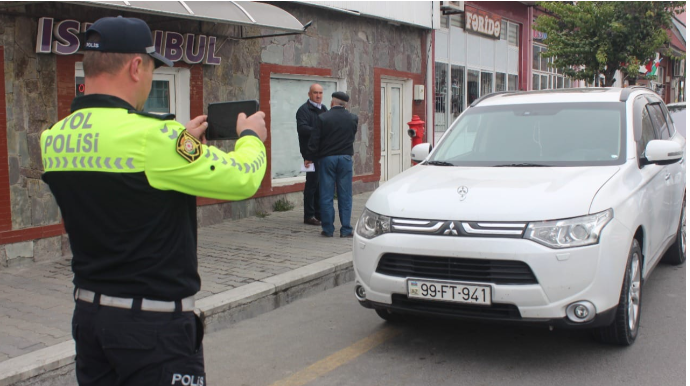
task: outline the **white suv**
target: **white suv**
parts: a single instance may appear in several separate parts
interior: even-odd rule
[[[396,320],[405,313],[527,323],[542,323],[553,327],[592,328],[601,341],[630,346],[637,337],[643,284],[662,257],[672,264],[682,264],[685,259],[685,139],[677,132],[664,104],[655,93],[643,88],[613,89],[591,88],[549,91],[498,93],[479,99],[455,121],[430,155],[430,144],[417,145],[412,151],[413,160],[424,161],[380,186],[369,199],[357,225],[353,246],[353,259],[356,276],[355,296],[363,306],[374,309],[385,320]]]

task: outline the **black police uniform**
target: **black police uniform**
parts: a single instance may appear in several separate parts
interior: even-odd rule
[[[197,271],[197,234],[196,195],[228,200],[246,199],[256,193],[266,169],[266,156],[264,144],[252,130],[245,130],[237,141],[234,152],[228,154],[216,148],[203,145],[169,115],[162,116],[138,112],[127,102],[114,96],[92,94],[76,98],[72,105],[72,114],[41,134],[41,148],[45,172],[42,178],[49,186],[60,208],[72,250],[76,304],[72,324],[72,331],[76,346],[76,374],[79,385],[190,385],[201,386],[206,385],[202,344],[203,326],[194,312],[194,294],[200,290],[200,278]],[[143,51],[152,56],[153,44],[148,26],[139,19],[103,18],[90,27],[101,35],[100,43],[89,43],[93,49],[116,53],[120,44],[136,47],[136,39],[144,40]]]

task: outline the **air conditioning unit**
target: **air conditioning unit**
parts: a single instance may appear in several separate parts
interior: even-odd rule
[[[440,4],[440,8],[444,15],[453,14],[464,12],[464,1],[441,1]]]

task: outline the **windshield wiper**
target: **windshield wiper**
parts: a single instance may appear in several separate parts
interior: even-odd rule
[[[551,165],[540,164],[528,163],[514,163],[512,164],[508,164],[496,165],[493,167],[551,167]]]
[[[454,164],[444,161],[428,161],[424,163],[428,165],[441,166],[455,166]]]

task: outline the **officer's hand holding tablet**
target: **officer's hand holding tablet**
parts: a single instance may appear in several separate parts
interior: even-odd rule
[[[199,139],[204,143],[208,140],[237,140],[244,130],[253,130],[262,141],[266,139],[265,117],[265,113],[258,111],[259,103],[255,100],[247,100],[245,101],[238,101],[214,103],[209,104],[208,111],[208,116],[204,115],[196,117],[186,125],[187,131]]]

